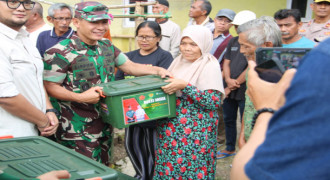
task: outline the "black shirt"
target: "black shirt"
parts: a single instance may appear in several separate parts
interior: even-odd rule
[[[240,46],[238,42],[238,37],[233,37],[229,42],[227,46],[227,50],[224,56],[224,59],[230,60],[230,77],[233,79],[237,79],[242,72],[247,68],[247,61],[245,57],[241,52],[240,54]],[[229,98],[237,100],[245,100],[246,83],[242,83],[238,89],[231,91],[228,97]],[[224,82],[224,87],[228,87],[225,81],[222,81]]]
[[[162,48],[158,47],[158,49],[153,52],[149,54],[144,56],[140,54],[139,49],[126,53],[126,54],[130,60],[136,63],[145,64],[155,66],[162,67],[166,69],[169,67],[173,60],[173,58],[171,54],[167,51],[163,50]],[[115,76],[115,80],[119,80],[131,78],[135,78],[132,76],[118,69],[118,70]],[[137,126],[149,128],[156,128],[156,121],[149,121],[147,122],[134,125],[135,126]]]
[[[126,53],[125,53],[131,61],[135,62],[136,63],[145,64],[155,66],[162,67],[166,69],[169,67],[173,60],[173,58],[171,54],[167,51],[163,50],[162,48],[158,47],[159,48],[150,54],[144,56],[140,54],[139,49]],[[115,78],[116,80],[120,80],[129,78],[133,78],[135,76],[132,76],[118,69],[117,74],[116,72]]]

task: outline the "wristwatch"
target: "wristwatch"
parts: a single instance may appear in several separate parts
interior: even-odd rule
[[[51,112],[53,112],[57,115],[55,116],[60,116],[60,114],[58,110],[54,109],[48,109],[47,108],[46,113]]]

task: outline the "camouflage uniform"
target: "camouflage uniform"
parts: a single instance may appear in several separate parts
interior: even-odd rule
[[[62,41],[46,51],[44,59],[45,65],[44,80],[59,83],[66,89],[77,93],[81,93],[98,84],[108,82],[114,80],[114,74],[115,66],[120,66],[126,62],[126,56],[113,46],[109,40],[103,40],[97,41],[96,45],[89,45],[81,41],[75,33],[71,38]],[[91,104],[66,101],[58,99],[52,102],[54,107],[61,113],[59,127],[55,135],[60,143],[86,156],[96,160],[108,166],[111,154],[112,136],[113,128],[109,124],[105,124],[102,120],[99,112],[100,104]],[[108,13],[108,8],[102,4],[97,2],[83,2],[75,5],[75,14],[83,19],[87,21],[97,21],[105,19],[111,19]]]
[[[94,85],[107,82],[114,80],[114,71],[115,65],[118,66],[125,62],[125,56],[107,40],[102,41],[98,41],[98,45],[92,46],[86,44],[80,40],[75,33],[71,38],[62,41],[50,49],[46,51],[44,60],[45,64],[44,80],[59,83],[68,90],[72,91],[76,93],[81,93],[87,90]],[[112,133],[113,129],[109,124],[105,124],[102,120],[99,113],[100,104],[91,104],[57,100],[57,104],[52,103],[56,109],[60,111],[61,115],[59,119],[60,123],[56,136],[60,143],[100,162],[108,164],[110,153],[110,149],[112,141]]]
[[[46,51],[44,59],[45,68],[44,75],[44,80],[61,84],[65,89],[77,93],[81,93],[98,84],[113,81],[115,66],[119,66],[125,63],[127,58],[120,50],[113,46],[109,40],[101,40],[97,41],[96,45],[89,45],[83,42],[75,33],[71,38],[62,41]],[[54,107],[61,113],[59,120],[59,126],[55,136],[60,143],[86,156],[96,160],[108,166],[111,154],[111,150],[113,130],[112,126],[103,122],[99,112],[100,104],[91,104],[66,101],[57,99],[57,102],[52,102]],[[80,14],[82,18],[88,21],[95,21],[103,19],[110,19],[104,14],[107,10],[104,5],[96,2],[86,2],[76,4],[76,13]]]
[[[106,19],[112,20],[112,19],[108,14],[108,8],[104,5],[100,3],[91,1],[87,2],[85,2],[79,3],[75,5],[75,16],[78,15],[82,18],[88,21],[92,21],[90,22]]]

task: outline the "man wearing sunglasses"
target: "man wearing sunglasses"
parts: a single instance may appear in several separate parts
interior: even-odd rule
[[[55,3],[49,7],[48,12],[47,20],[55,26],[52,30],[45,31],[41,33],[40,34],[37,41],[37,47],[41,56],[43,57],[46,50],[50,48],[62,40],[66,39],[71,37],[73,33],[73,29],[70,26],[73,15],[73,11],[71,7],[68,5],[64,3]]]
[[[0,37],[1,41],[0,46],[0,136],[5,136],[10,135],[15,137],[30,136],[38,136],[38,129],[44,137],[54,134],[58,125],[58,121],[54,112],[47,112],[46,109],[53,109],[44,90],[42,78],[43,66],[41,58],[37,50],[28,37],[28,32],[22,29],[22,27],[28,19],[36,2],[29,0],[17,1],[19,0],[0,0]]]

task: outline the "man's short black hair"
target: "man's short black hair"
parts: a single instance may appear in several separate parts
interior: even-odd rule
[[[166,0],[156,0],[157,3],[158,1],[158,3],[163,5],[169,7],[169,2]]]
[[[287,18],[291,16],[295,19],[296,23],[302,22],[301,21],[301,14],[299,10],[297,9],[282,9],[278,11],[274,14],[274,19],[277,19],[281,20]]]

